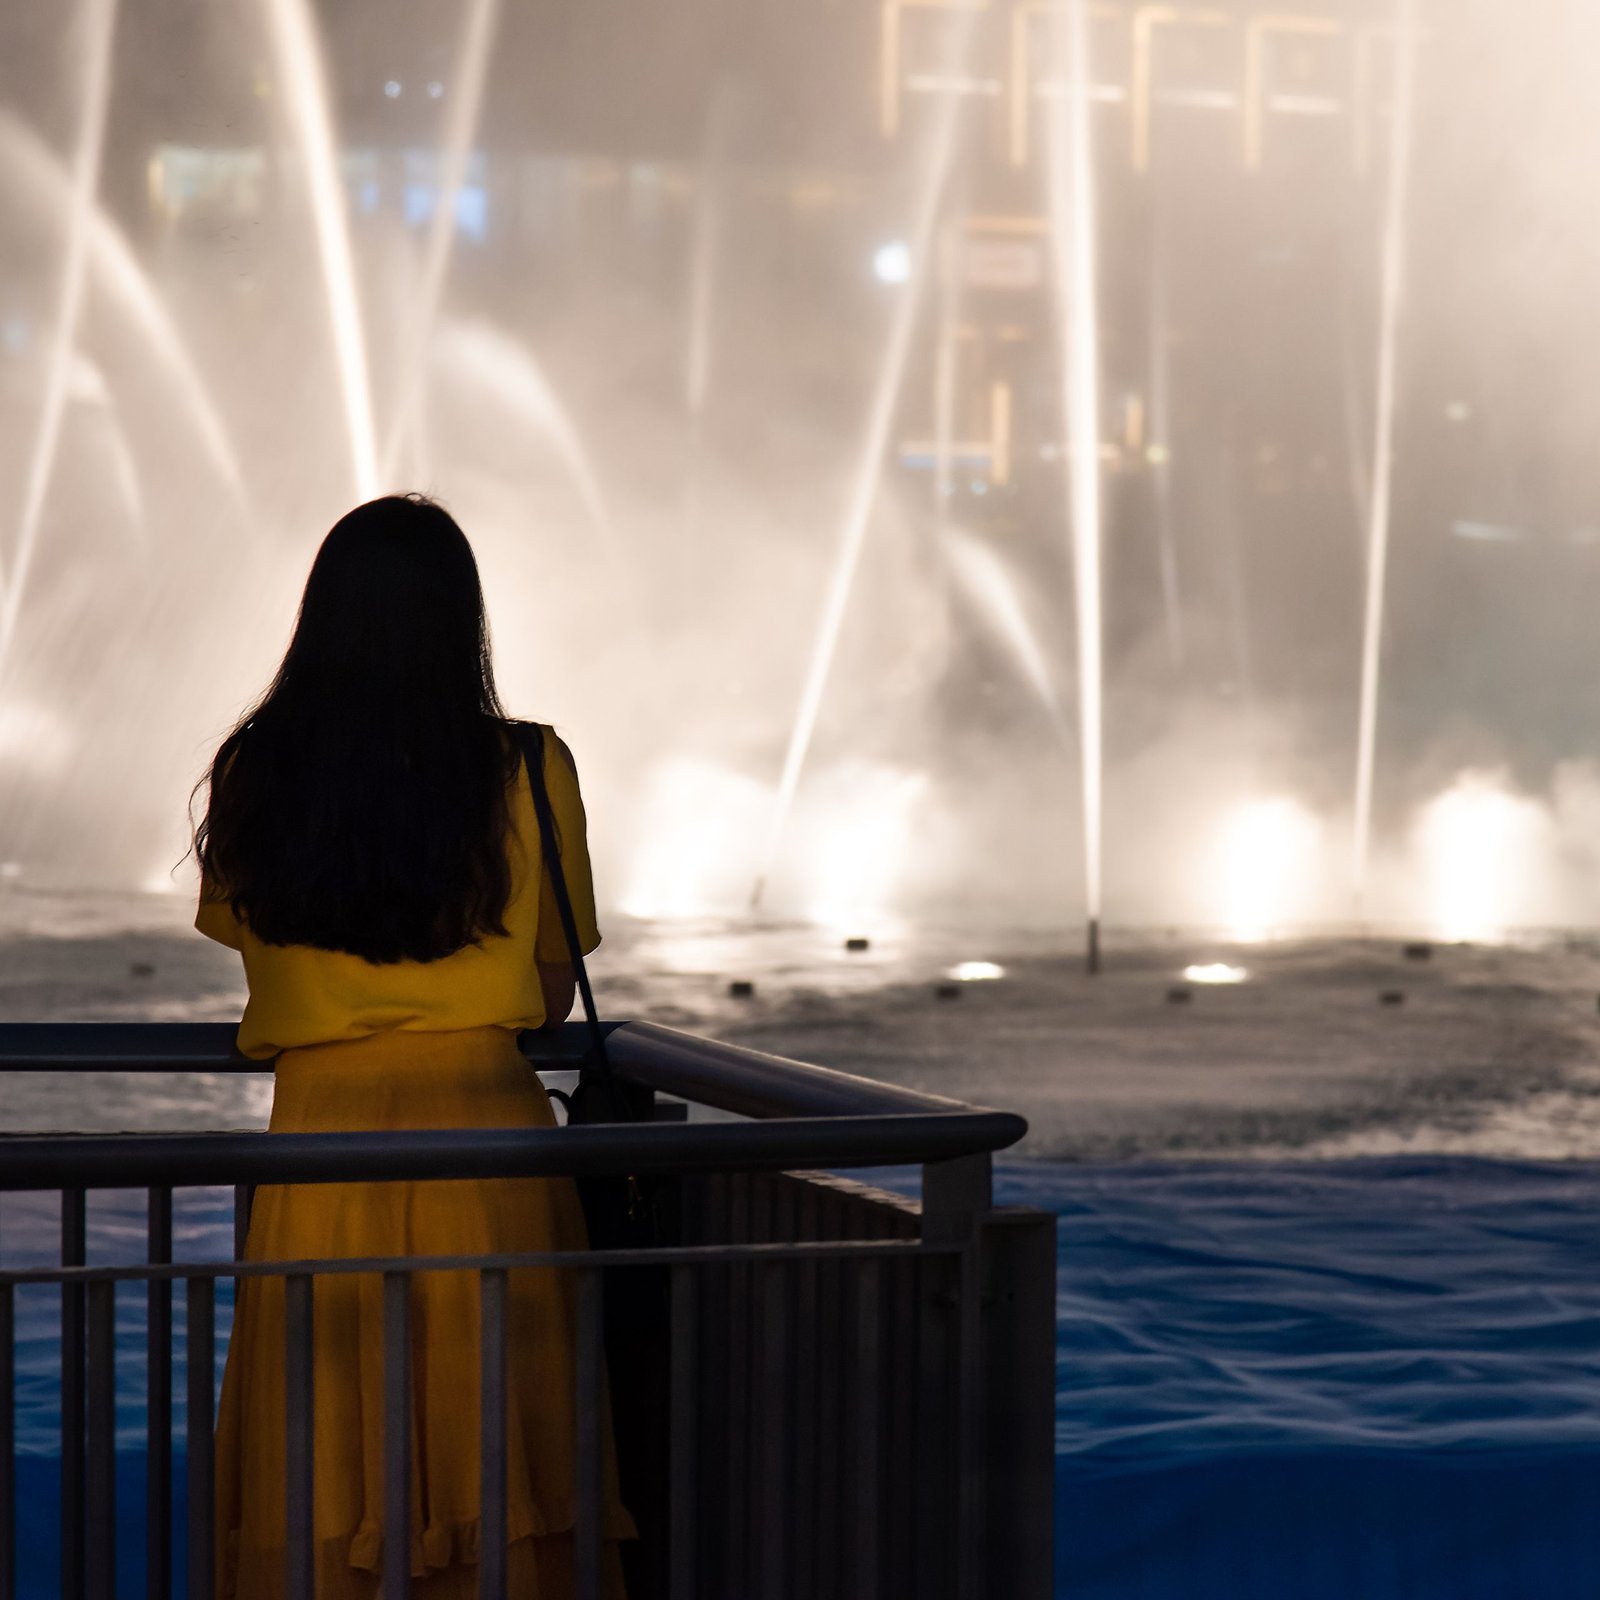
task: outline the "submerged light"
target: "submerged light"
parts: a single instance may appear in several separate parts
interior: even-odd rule
[[[1005,977],[1005,969],[997,963],[986,961],[964,961],[949,969],[948,977],[959,982],[994,981]]]
[[[1186,980],[1197,984],[1220,985],[1238,984],[1248,980],[1249,974],[1246,969],[1219,962],[1218,963],[1190,965],[1184,969],[1183,975]]]
[[[879,247],[873,256],[873,272],[878,281],[885,284],[898,285],[908,283],[912,274],[912,257],[910,248],[904,241],[892,241]]]

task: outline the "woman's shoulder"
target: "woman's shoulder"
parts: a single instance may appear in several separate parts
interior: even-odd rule
[[[502,737],[508,748],[525,754],[529,749],[532,735],[537,734],[543,754],[543,763],[547,772],[551,769],[553,760],[558,760],[575,777],[577,764],[570,748],[553,726],[530,721],[508,720],[501,725]]]

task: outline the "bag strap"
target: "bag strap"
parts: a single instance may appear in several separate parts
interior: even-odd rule
[[[521,724],[516,731],[526,767],[540,834],[544,869],[549,875],[589,1029],[593,1066],[609,1068],[604,1031],[599,1021],[563,868],[553,813],[544,778],[544,730],[538,724]]]

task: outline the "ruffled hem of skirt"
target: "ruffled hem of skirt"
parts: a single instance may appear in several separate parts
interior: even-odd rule
[[[421,1579],[453,1567],[478,1565],[481,1553],[481,1521],[475,1518],[456,1521],[436,1521],[411,1536],[410,1576]],[[380,1523],[368,1518],[349,1539],[329,1541],[336,1549],[323,1551],[349,1570],[377,1576],[382,1574],[384,1537]],[[507,1547],[526,1540],[569,1535],[576,1529],[575,1515],[548,1517],[536,1504],[507,1508]],[[219,1593],[226,1600],[238,1594],[238,1577],[241,1564],[241,1541],[238,1529],[227,1533]],[[612,1504],[604,1510],[602,1538],[610,1544],[638,1538],[632,1516],[619,1504]],[[283,1549],[254,1548],[247,1553],[249,1563],[282,1563]],[[342,1556],[336,1546],[345,1544]]]

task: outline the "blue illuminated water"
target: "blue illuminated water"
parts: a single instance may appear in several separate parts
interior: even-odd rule
[[[999,1174],[999,1200],[1050,1207],[1060,1222],[1056,1409],[1058,1593],[1097,1600],[1460,1600],[1582,1596],[1600,1584],[1600,1243],[1600,1166],[1432,1158],[1295,1165],[1005,1165]],[[53,1296],[25,1290],[19,1306],[20,1594],[55,1594],[56,1378]],[[143,1294],[125,1290],[118,1298],[119,1432],[126,1451],[119,1508],[124,1595],[142,1594]],[[189,1258],[223,1258],[231,1245],[231,1214],[220,1196],[188,1196],[179,1245]],[[129,1258],[138,1245],[135,1196],[102,1196],[93,1213],[91,1260]],[[31,1235],[41,1256],[54,1242],[44,1206],[28,1219],[7,1203],[7,1239]]]
[[[1035,939],[918,933],[849,957],[813,930],[609,928],[597,976],[605,1008],[1024,1112],[1033,1127],[1023,1155],[998,1169],[1001,1200],[1047,1207],[1059,1220],[1056,1420],[1058,1592],[1075,1600],[1566,1600],[1600,1588],[1600,1097],[1600,943],[1568,938],[1493,949],[1441,949],[1420,966],[1383,942],[1303,941],[1249,950],[1250,983],[1172,1006],[1166,996],[1186,964],[1228,954],[1203,939],[1119,936],[1113,971],[1093,985]],[[234,958],[153,917],[63,901],[0,924],[0,1017],[201,1018],[235,1015],[242,996]],[[270,1097],[265,1080],[163,1080],[7,1080],[0,1128],[260,1126]],[[30,1290],[19,1296],[20,1594],[55,1596],[55,1299]],[[143,1296],[118,1296],[122,1447],[142,1447]],[[50,1259],[57,1235],[46,1203],[0,1196],[0,1260]],[[137,1195],[91,1200],[91,1259],[136,1259],[144,1227]],[[231,1246],[231,1212],[221,1197],[186,1195],[179,1219],[182,1257],[223,1259]],[[142,1595],[143,1463],[127,1455],[118,1499],[124,1596]],[[950,961],[996,958],[1005,980],[967,986],[954,1004],[933,992]],[[755,1002],[730,1000],[730,977],[755,980]]]

